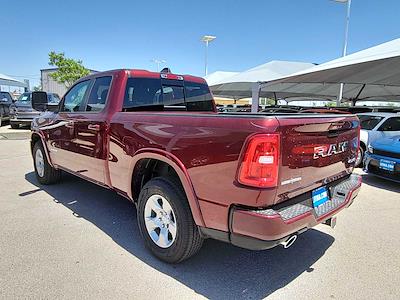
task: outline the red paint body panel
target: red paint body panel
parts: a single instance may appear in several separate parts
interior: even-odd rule
[[[88,113],[82,112],[50,114],[34,121],[33,131],[41,135],[45,141],[52,164],[114,190],[132,200],[131,180],[136,163],[141,159],[148,158],[158,159],[171,165],[177,173],[184,187],[196,224],[201,226],[224,231],[229,231],[229,213],[232,206],[263,208],[282,202],[351,173],[357,152],[354,147],[350,147],[343,152],[329,157],[314,159],[307,149],[315,146],[357,140],[359,121],[354,115],[306,115],[219,114],[215,112],[122,112],[127,78],[136,77],[160,78],[160,74],[143,70],[115,70],[106,72],[93,74],[79,81],[108,75],[113,77],[105,109],[99,113]],[[248,187],[238,183],[237,178],[238,169],[248,138],[257,133],[277,133],[281,135],[281,147],[278,187],[264,189]],[[244,223],[253,221],[240,216],[235,219],[234,229],[244,234],[247,229],[243,229]],[[268,229],[255,228],[253,236],[257,236],[257,230],[266,236],[272,236],[277,224]],[[188,75],[182,75],[184,80],[205,83],[204,79]],[[95,131],[88,129],[88,125],[99,125],[100,129]],[[261,221],[256,219],[250,229]],[[263,220],[258,226],[265,226]],[[68,127],[68,122],[72,122],[73,126]]]

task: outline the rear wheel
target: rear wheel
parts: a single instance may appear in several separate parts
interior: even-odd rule
[[[37,178],[39,183],[47,185],[47,184],[51,184],[55,183],[59,181],[61,177],[61,171],[54,168],[50,165],[45,154],[43,146],[40,142],[36,142],[33,149],[33,156],[35,172]]]
[[[12,129],[19,129],[19,125],[20,124],[12,123],[10,124]]]
[[[159,177],[151,180],[145,185],[140,193],[138,201],[138,225],[146,246],[155,256],[164,261],[170,263],[178,263],[188,258],[193,255],[201,248],[203,240],[193,219],[190,208],[184,193],[179,184],[169,179]]]

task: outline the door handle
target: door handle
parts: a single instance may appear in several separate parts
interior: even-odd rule
[[[90,124],[87,126],[89,130],[100,131],[100,125],[98,124]]]
[[[65,124],[65,127],[70,128],[74,128],[74,122],[73,121],[69,121],[69,122]]]

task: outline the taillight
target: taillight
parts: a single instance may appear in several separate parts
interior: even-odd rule
[[[242,184],[257,187],[267,188],[272,187],[276,187],[278,182],[279,163],[280,145],[280,138],[279,134],[260,134],[252,137],[248,142],[239,170],[238,177],[238,181]]]

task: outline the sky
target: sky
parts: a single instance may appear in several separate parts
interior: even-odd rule
[[[151,59],[165,59],[173,73],[204,76],[204,44],[200,40],[203,35],[214,35],[218,38],[209,45],[208,71],[242,71],[272,60],[285,60],[321,63],[341,56],[344,36],[346,5],[329,0],[272,0],[248,1],[226,0],[180,1],[96,0],[41,1],[0,0],[1,15],[0,38],[0,72],[20,79],[29,78],[31,86],[39,84],[40,69],[48,68],[48,55],[50,51],[64,52],[67,57],[83,60],[84,66],[98,71],[119,68],[134,68],[156,70],[156,65]],[[349,31],[348,54],[400,37],[400,0],[353,0]]]

